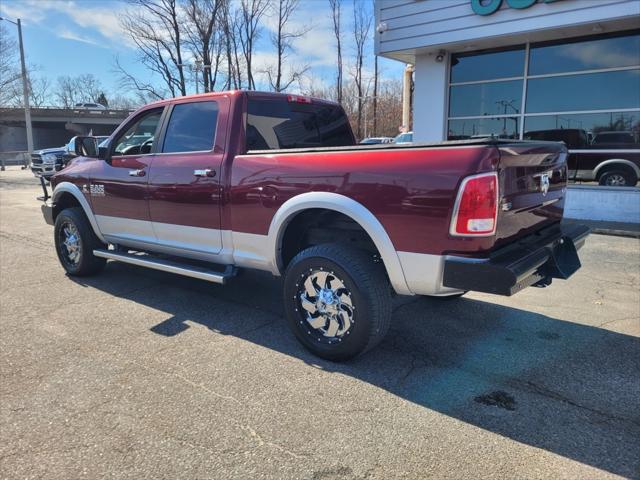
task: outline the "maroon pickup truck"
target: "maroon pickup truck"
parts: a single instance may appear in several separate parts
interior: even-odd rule
[[[577,253],[589,231],[584,226],[561,227],[567,178],[566,149],[561,143],[488,139],[430,144],[392,145],[357,145],[343,109],[335,103],[293,95],[237,91],[180,98],[149,104],[132,114],[99,149],[91,137],[77,138],[77,158],[52,178],[53,195],[42,207],[46,220],[55,227],[55,243],[59,260],[69,275],[93,275],[113,260],[224,284],[241,268],[265,270],[284,277],[284,307],[289,324],[299,341],[316,355],[333,360],[346,360],[375,346],[387,332],[390,323],[392,294],[455,297],[471,290],[509,296],[528,286],[548,286],[553,278],[568,278],[581,266]]]

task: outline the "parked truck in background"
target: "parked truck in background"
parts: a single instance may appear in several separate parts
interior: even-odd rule
[[[640,176],[640,132],[622,131],[603,131],[592,135],[581,129],[550,129],[525,132],[524,138],[530,140],[561,141],[565,143],[569,151],[568,164],[570,181],[597,181],[600,185],[613,186],[635,186]]]
[[[381,341],[390,326],[392,294],[455,297],[472,290],[509,296],[529,286],[548,286],[554,278],[567,278],[581,266],[577,253],[589,232],[585,226],[561,226],[567,179],[567,150],[561,143],[507,141],[492,139],[409,145],[357,145],[346,116],[340,105],[318,99],[284,94],[237,91],[178,98],[150,104],[133,113],[100,148],[91,138],[76,140],[77,158],[52,178],[53,198],[42,207],[46,220],[53,225],[57,256],[69,275],[88,275],[100,272],[108,259],[225,284],[239,268],[259,269],[284,277],[283,303],[289,325],[301,343],[317,355],[332,360],[344,360],[363,353]]]

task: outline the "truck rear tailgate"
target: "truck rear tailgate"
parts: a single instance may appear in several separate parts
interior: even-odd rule
[[[567,151],[563,144],[548,142],[535,143],[501,144],[496,146],[500,154],[498,169],[500,191],[495,248],[560,221],[563,214],[567,177]]]

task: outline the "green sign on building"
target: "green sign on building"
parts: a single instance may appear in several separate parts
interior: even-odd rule
[[[492,14],[499,10],[504,0],[471,0],[471,5],[474,13],[485,16]],[[525,9],[534,5],[538,0],[505,0],[508,6],[515,9]],[[560,0],[539,0],[542,3],[552,3]]]

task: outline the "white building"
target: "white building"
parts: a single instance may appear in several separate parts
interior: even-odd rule
[[[570,180],[588,184],[571,186],[567,198],[565,217],[586,220],[640,224],[640,188],[634,187],[640,178],[640,0],[375,0],[376,54],[414,65],[413,141],[442,141],[495,135],[503,138],[565,141],[569,149],[568,167]]]
[[[591,138],[601,123],[623,125],[620,130],[631,130],[640,124],[640,0],[375,0],[376,54],[415,65],[414,113],[413,128],[415,141],[436,141],[492,134],[512,138],[525,138],[525,132],[570,128],[583,130]]]

